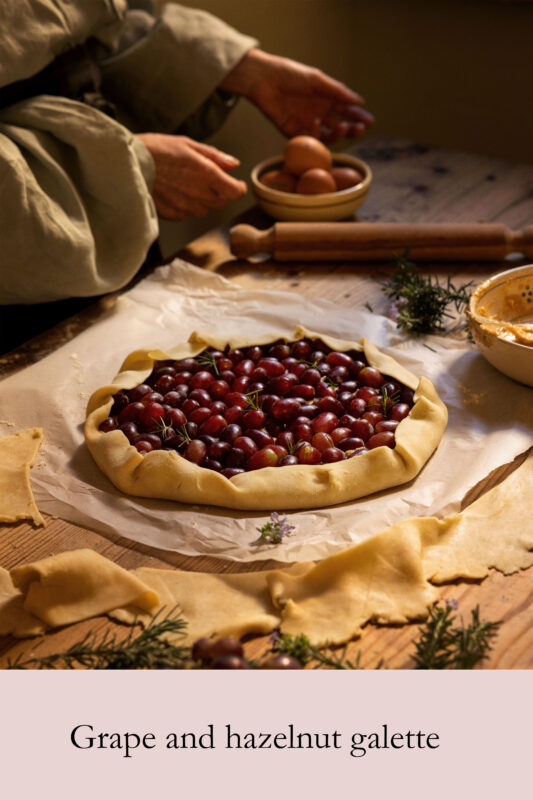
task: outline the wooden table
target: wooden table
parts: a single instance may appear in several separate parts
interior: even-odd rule
[[[464,153],[439,150],[407,142],[375,137],[352,150],[371,164],[375,182],[358,219],[369,221],[499,221],[517,229],[533,222],[533,168]],[[228,229],[219,227],[194,241],[178,255],[203,268],[216,271],[245,288],[289,290],[302,295],[326,297],[344,307],[357,308],[367,304],[376,312],[385,310],[380,283],[393,267],[387,264],[277,264],[273,262],[254,264],[234,260],[228,250]],[[155,550],[118,537],[105,536],[50,517],[45,529],[33,529],[25,523],[0,526],[0,564],[7,568],[74,548],[91,547],[126,568],[175,566],[190,570],[220,572],[249,571],[274,566],[274,561],[241,565],[213,558],[192,558]],[[440,588],[441,598],[455,598],[463,615],[479,603],[483,619],[504,620],[495,648],[485,666],[492,668],[533,668],[533,568],[505,578],[495,571],[481,583],[459,582]],[[42,358],[92,324],[117,297],[110,296],[0,359],[0,376],[6,376]],[[387,627],[367,626],[362,637],[350,645],[349,654],[362,650],[361,666],[372,668],[383,658],[389,668],[410,668],[411,641],[416,635],[418,626]],[[49,634],[39,649],[40,654],[64,649],[90,630],[114,629],[121,635],[124,629],[101,617]],[[431,269],[438,274],[452,273],[457,282],[480,279],[502,267],[494,264],[436,265]],[[34,642],[0,638],[0,666],[5,666],[8,658],[33,649]],[[472,490],[463,501],[464,507],[523,460],[518,458],[513,465],[502,468]],[[266,228],[272,222],[256,208],[244,216],[244,220]],[[246,645],[249,655],[257,655],[265,649],[265,639],[259,636]]]

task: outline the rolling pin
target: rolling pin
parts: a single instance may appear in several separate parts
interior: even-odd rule
[[[408,251],[408,257],[414,260],[459,261],[502,261],[509,253],[518,252],[533,258],[533,226],[529,226],[520,231],[514,231],[501,224],[489,223],[376,223],[354,222],[277,222],[269,230],[260,230],[243,223],[230,229],[230,247],[233,255],[245,259],[260,253],[270,254],[277,261],[378,261],[389,260]]]

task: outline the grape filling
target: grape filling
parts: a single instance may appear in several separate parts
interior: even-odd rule
[[[156,362],[151,374],[139,386],[116,393],[110,415],[98,427],[103,433],[120,430],[141,455],[159,449],[172,450],[192,463],[219,472],[228,479],[243,472],[269,467],[280,467],[301,464],[330,464],[357,456],[377,447],[395,448],[396,426],[409,414],[414,403],[412,390],[366,363],[364,355],[358,351],[336,352],[320,340],[303,339],[289,344],[281,341],[265,346],[255,346],[222,352],[209,347],[194,358]]]

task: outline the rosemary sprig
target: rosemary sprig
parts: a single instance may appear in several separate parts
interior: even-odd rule
[[[246,402],[247,400],[246,408],[250,408],[256,410],[260,410],[259,396],[260,390],[256,389],[246,394]]]
[[[445,286],[441,285],[436,277],[424,277],[414,263],[408,261],[406,252],[404,255],[395,257],[397,269],[381,289],[392,301],[391,312],[395,319],[398,327],[412,333],[425,333],[446,332],[445,321],[454,317],[447,309],[452,305],[457,313],[461,313],[469,302],[471,292],[472,280],[458,288],[452,283],[449,275]]]
[[[497,635],[501,622],[484,622],[479,619],[480,610],[478,605],[472,610],[470,624],[456,629],[454,633],[455,639],[454,643],[455,647],[454,669],[471,669],[487,657],[493,646],[493,642]]]
[[[219,371],[214,356],[210,353],[205,353],[200,355],[195,359],[200,366],[209,368],[209,367],[213,368],[216,375],[219,376]]]
[[[380,394],[374,398],[372,398],[368,404],[369,410],[375,410],[377,407],[387,419],[389,408],[388,404],[389,400],[393,404],[397,404],[400,399],[400,392],[397,390],[389,395],[386,387],[383,387]]]
[[[191,442],[191,439],[186,428],[185,424],[180,426],[176,433],[178,433],[184,437],[184,441],[179,445],[179,447],[183,447]]]
[[[165,439],[172,434],[169,433],[169,431],[175,432],[172,426],[167,424],[164,419],[161,418],[156,424],[155,430],[149,432],[159,434]]]
[[[147,627],[139,634],[135,636],[133,626],[124,640],[117,641],[116,635],[106,632],[100,639],[91,632],[64,652],[24,660],[21,656],[7,664],[9,669],[26,669],[31,667],[42,669],[73,669],[81,667],[92,669],[184,669],[192,666],[190,649],[173,643],[168,636],[183,635],[187,624],[177,609],[173,609],[168,615],[162,618],[156,615]]]
[[[416,669],[471,669],[486,658],[492,649],[494,639],[502,622],[484,622],[480,620],[480,610],[478,605],[471,611],[471,622],[465,625],[462,619],[459,625],[454,626],[456,618],[453,614],[451,605],[429,608],[429,618],[420,629],[420,637],[415,643],[415,653],[413,657]]]
[[[354,662],[346,658],[347,644],[339,653],[328,645],[317,647],[312,645],[308,637],[304,634],[293,636],[289,634],[280,634],[273,639],[273,651],[289,655],[297,659],[303,665],[312,664],[313,669],[326,668],[340,670],[351,670],[360,669],[361,650],[357,654]],[[382,668],[381,660],[376,668]]]

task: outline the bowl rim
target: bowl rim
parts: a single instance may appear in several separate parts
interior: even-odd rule
[[[283,162],[283,154],[271,157],[258,163],[251,171],[251,178],[254,190],[261,198],[283,205],[311,207],[316,209],[329,207],[340,202],[348,202],[367,192],[372,181],[372,171],[369,165],[357,157],[347,153],[332,153],[333,164],[338,163],[357,167],[364,173],[362,181],[355,185],[346,189],[314,195],[306,195],[286,192],[268,187],[260,182],[259,178],[267,169]],[[324,202],[317,203],[317,198]]]
[[[467,311],[469,318],[473,324],[481,327],[483,318],[477,311],[477,305],[488,290],[495,287],[495,285],[501,281],[505,283],[511,278],[519,277],[521,273],[527,270],[533,270],[533,263],[523,265],[499,272],[483,281],[475,288],[470,298]],[[483,333],[487,333],[499,342],[507,346],[518,348],[533,353],[533,349],[530,345],[526,345],[503,338],[499,336],[494,332],[486,329]],[[478,290],[482,291],[477,295]]]

